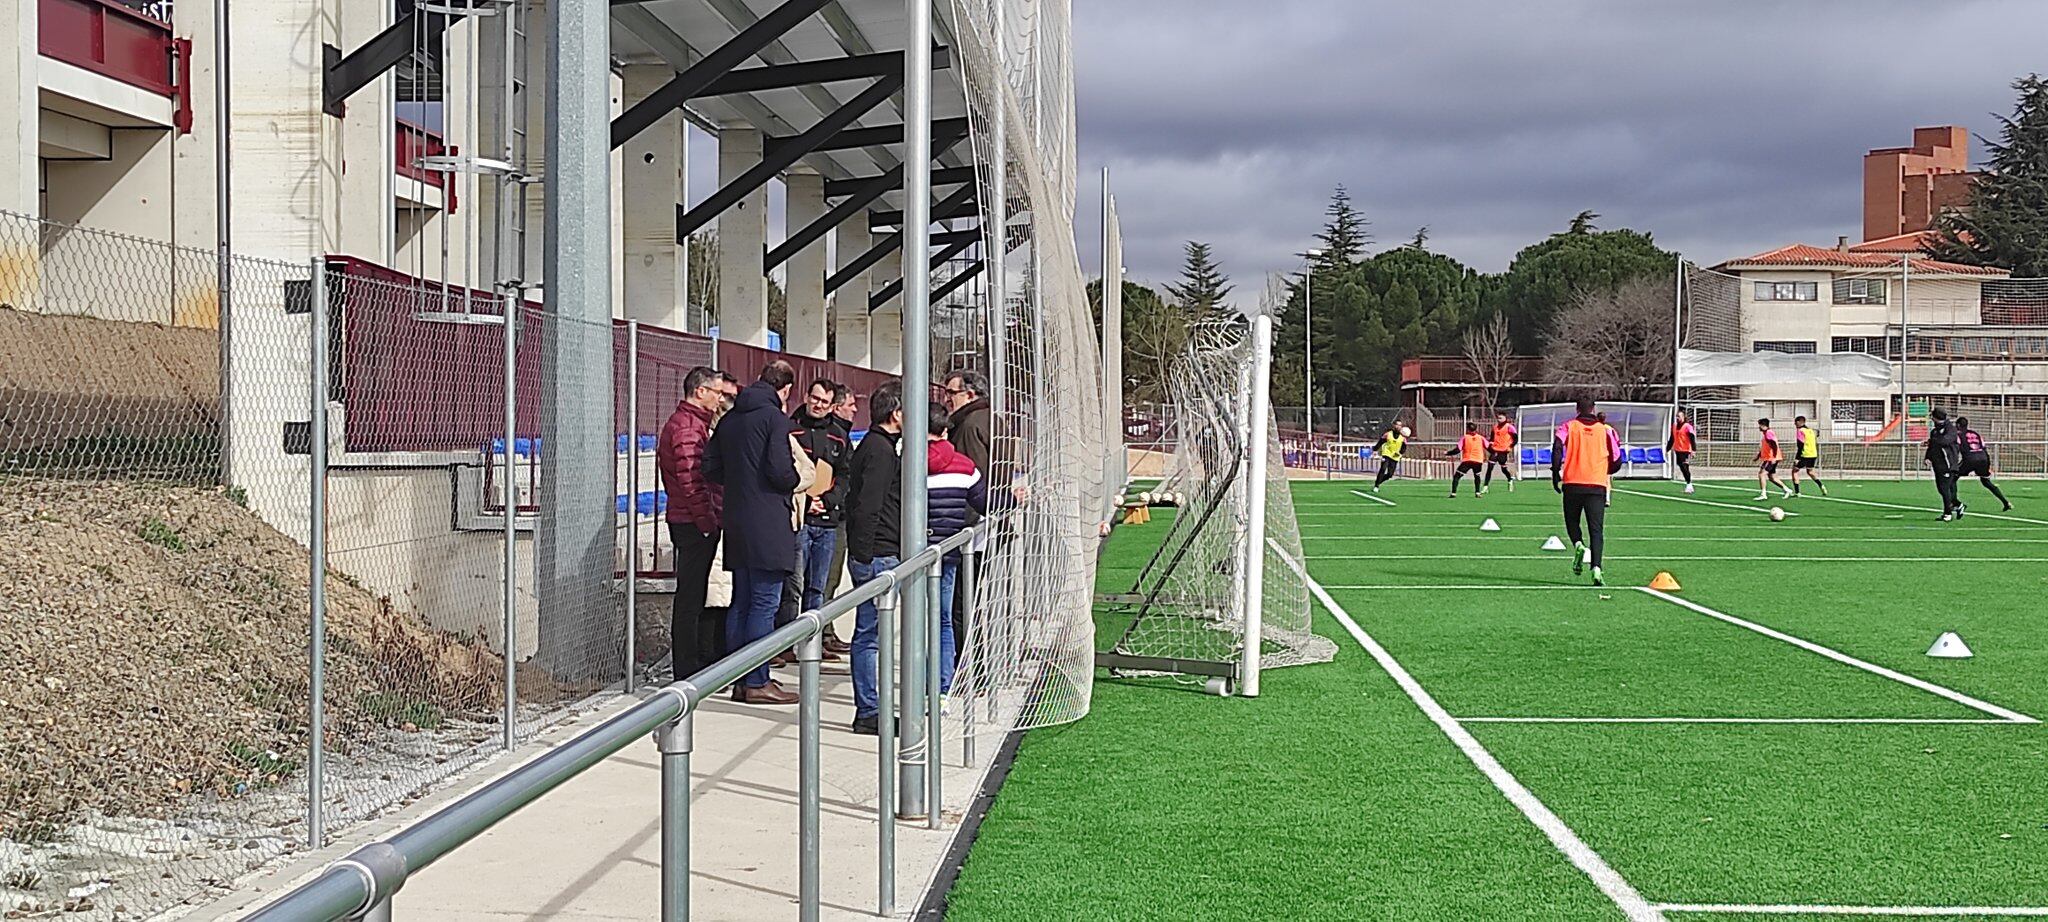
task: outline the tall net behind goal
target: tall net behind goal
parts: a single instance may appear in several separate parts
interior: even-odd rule
[[[1310,631],[1309,602],[1297,524],[1281,458],[1278,434],[1270,409],[1254,418],[1253,400],[1259,355],[1251,325],[1238,321],[1196,324],[1182,355],[1168,373],[1178,447],[1158,491],[1179,506],[1168,532],[1127,593],[1108,596],[1112,616],[1107,627],[1120,633],[1096,661],[1117,675],[1179,675],[1207,679],[1215,690],[1256,687],[1247,670],[1325,661],[1334,657],[1334,644]],[[1259,638],[1256,658],[1245,657],[1254,623]]]

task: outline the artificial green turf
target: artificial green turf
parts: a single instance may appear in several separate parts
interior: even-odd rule
[[[1976,515],[1939,524],[1928,483],[1829,482],[1834,497],[1755,500],[1740,483],[1705,483],[1689,498],[1674,485],[1624,482],[1609,515],[1608,590],[1381,590],[1340,586],[1577,585],[1564,555],[1536,549],[1562,527],[1547,483],[1446,500],[1443,483],[1389,483],[1391,508],[1354,495],[1358,482],[1298,483],[1295,495],[1310,573],[1455,716],[1990,718],[1988,714],[1635,591],[1660,569],[1679,576],[1681,597],[2028,715],[2048,715],[2048,484],[2005,483],[2019,508],[2004,520],[1974,482],[1961,487]],[[1261,700],[1222,700],[1152,683],[1099,681],[1089,719],[1030,735],[952,894],[953,915],[965,919],[1116,918],[1610,919],[1618,913],[1472,766],[1368,657],[1318,611],[1318,627],[1341,641],[1337,663],[1267,672]],[[1680,903],[2048,906],[2048,730],[2039,725],[1656,725],[1467,723],[1468,730],[1649,900]],[[1103,588],[1122,592],[1164,528],[1122,528],[1104,559]],[[1930,660],[1923,651],[1942,630],[1959,630],[1978,655],[1970,660]],[[1739,920],[1750,916],[1672,913],[1671,919]],[[1774,524],[1760,513],[1774,504],[1797,514]],[[1504,530],[1477,532],[1488,516]]]

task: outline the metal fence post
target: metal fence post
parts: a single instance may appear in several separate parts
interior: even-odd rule
[[[940,676],[944,667],[941,634],[947,627],[941,622],[947,619],[941,606],[943,554],[924,575],[928,629],[926,648],[928,653],[925,689],[925,766],[927,798],[926,811],[927,829],[939,829],[942,799],[941,720],[942,699]]]
[[[960,619],[965,637],[956,637],[956,648],[979,650],[972,642],[978,628],[974,618],[976,559],[975,540],[969,540],[961,549],[962,556],[958,578],[961,587],[957,595],[961,606]],[[962,766],[971,768],[975,761],[975,747],[974,690],[969,688],[966,698],[966,708],[960,713],[963,723]]]
[[[629,500],[628,505],[629,526],[626,544],[625,589],[626,624],[625,629],[625,673],[624,686],[627,694],[635,693],[637,684],[636,639],[638,621],[637,604],[638,540],[640,532],[639,491],[640,480],[639,397],[638,381],[639,361],[639,321],[630,319],[627,323],[628,347],[627,376],[627,423]]]
[[[798,647],[800,687],[799,718],[800,919],[804,922],[818,922],[820,908],[820,723],[822,694],[819,665],[822,658],[823,626],[813,617],[813,630]]]
[[[311,263],[309,355],[309,516],[308,535],[309,563],[309,732],[307,821],[309,847],[317,849],[324,845],[324,642],[326,607],[325,586],[327,566],[326,529],[326,479],[328,472],[327,400],[329,387],[328,344],[329,334],[328,283],[325,257],[314,257]]]
[[[502,608],[504,706],[501,740],[503,749],[509,751],[516,745],[517,729],[516,667],[518,651],[516,633],[518,611],[517,600],[517,465],[515,452],[517,417],[517,354],[518,326],[524,308],[519,293],[515,290],[506,294],[504,299],[502,333],[502,390],[504,478],[501,491],[503,513]]]
[[[693,745],[694,712],[687,710],[679,717],[656,732],[655,741],[661,756],[661,875],[662,879],[661,916],[663,922],[683,922],[689,918],[690,864],[690,762]]]
[[[896,590],[893,586],[877,598],[877,649],[876,682],[878,707],[877,720],[878,779],[877,811],[878,833],[878,915],[889,916],[895,914],[895,790],[896,786],[895,755],[896,718],[893,686],[894,668],[894,622],[897,610]]]
[[[392,899],[387,898],[370,907],[362,917],[363,922],[391,922],[393,915]]]

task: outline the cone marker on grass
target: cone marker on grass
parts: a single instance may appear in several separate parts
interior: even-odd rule
[[[1681,586],[1668,571],[1659,571],[1649,584],[1649,588],[1665,592],[1675,592],[1680,590]]]

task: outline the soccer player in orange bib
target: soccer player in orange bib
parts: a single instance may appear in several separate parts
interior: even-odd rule
[[[1566,530],[1572,542],[1573,573],[1578,576],[1590,565],[1594,585],[1604,585],[1602,566],[1604,543],[1604,521],[1612,474],[1620,470],[1624,460],[1618,433],[1596,417],[1594,400],[1582,397],[1576,404],[1577,416],[1557,427],[1553,437],[1551,474],[1554,490],[1562,495]]]
[[[1468,423],[1466,432],[1461,438],[1457,446],[1446,452],[1446,456],[1458,456],[1460,460],[1454,472],[1449,498],[1456,498],[1459,481],[1466,475],[1471,474],[1475,497],[1484,492],[1481,480],[1481,467],[1486,455],[1486,439],[1479,434],[1477,423]]]
[[[1489,488],[1496,466],[1508,484],[1509,491],[1513,492],[1516,479],[1512,462],[1514,452],[1518,445],[1519,435],[1517,427],[1511,422],[1508,413],[1496,413],[1496,420],[1492,427],[1484,479],[1478,492],[1483,495]]]
[[[1790,498],[1794,493],[1778,477],[1777,470],[1784,456],[1778,440],[1768,418],[1758,419],[1760,437],[1759,448],[1755,460],[1759,467],[1758,479],[1760,492],[1756,500],[1760,501],[1769,499],[1767,483],[1777,485],[1783,493],[1783,497]]]
[[[1690,459],[1695,450],[1697,429],[1684,412],[1677,412],[1665,448],[1672,456],[1676,465],[1683,477],[1685,485],[1684,492],[1689,494],[1695,492],[1690,465]]]

